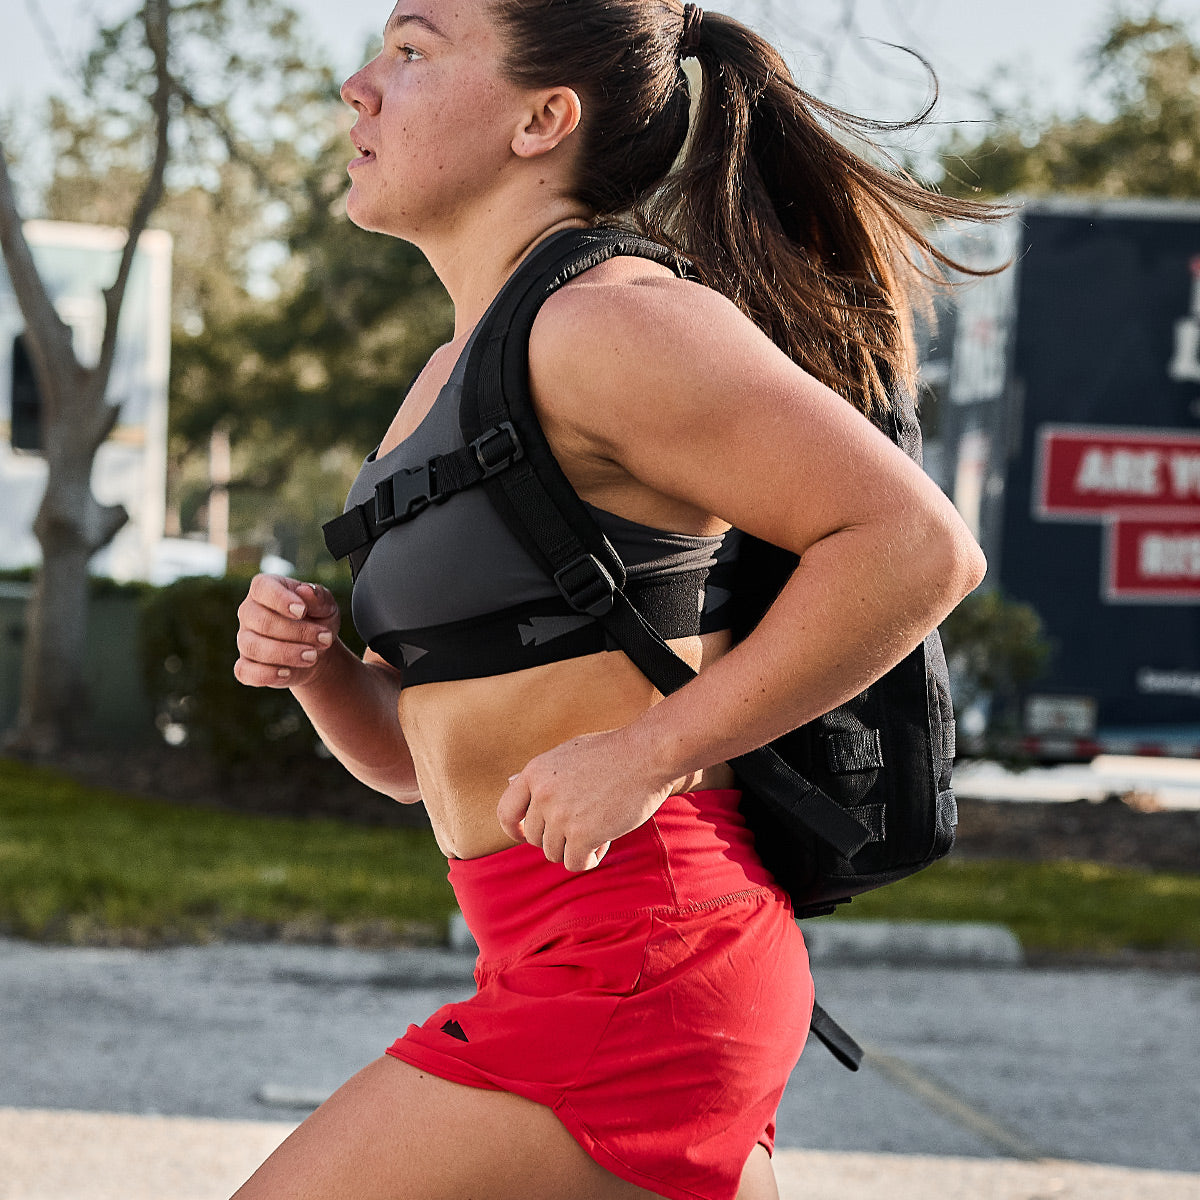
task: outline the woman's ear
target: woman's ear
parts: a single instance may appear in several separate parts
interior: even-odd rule
[[[525,122],[513,138],[512,148],[517,157],[532,158],[548,153],[564,142],[579,125],[582,115],[582,107],[578,94],[571,88],[559,87],[534,94],[532,107],[527,113]]]

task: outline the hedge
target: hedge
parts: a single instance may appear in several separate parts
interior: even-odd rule
[[[236,657],[237,611],[249,584],[249,577],[228,576],[223,578],[189,577],[143,595],[141,602],[141,643],[146,686],[154,704],[160,727],[175,726],[185,729],[188,744],[208,753],[219,766],[242,773],[263,767],[275,770],[312,762],[317,739],[304,714],[286,689],[252,688],[239,684],[232,673]],[[343,616],[342,638],[358,654],[364,649],[347,616]],[[331,586],[344,615],[350,611],[349,582]]]

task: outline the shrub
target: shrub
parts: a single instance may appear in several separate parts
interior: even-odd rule
[[[955,707],[960,716],[967,709],[982,702],[991,712],[988,736],[980,748],[985,752],[998,753],[994,740],[1016,729],[1017,702],[1021,689],[1038,678],[1050,657],[1052,646],[1045,636],[1041,619],[1030,605],[1007,598],[994,589],[972,593],[943,623],[941,632],[952,677]]]
[[[189,577],[145,595],[142,606],[142,649],[146,683],[160,729],[185,736],[188,743],[208,753],[219,768],[242,774],[290,768],[313,760],[318,741],[302,710],[286,689],[250,688],[237,683],[232,671],[236,659],[237,609],[247,590],[249,577],[228,576],[223,578]],[[361,653],[362,644],[344,616],[343,637],[352,648]],[[340,585],[333,589],[344,614],[349,612],[349,587]]]

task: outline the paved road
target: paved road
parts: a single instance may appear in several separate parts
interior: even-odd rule
[[[815,1042],[806,1051],[779,1112],[779,1145],[818,1151],[1022,1159],[1044,1157],[1200,1174],[1200,977],[1136,971],[1050,970],[1015,967],[908,968],[893,966],[829,965],[817,968],[819,996],[829,1009],[872,1046],[871,1062],[857,1077],[840,1068]],[[466,992],[464,956],[272,946],[221,946],[148,952],[51,948],[0,939],[0,1107],[253,1120],[293,1120],[381,1049],[411,1021]]]

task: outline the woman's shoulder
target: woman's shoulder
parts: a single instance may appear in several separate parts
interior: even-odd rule
[[[644,328],[647,317],[655,318],[655,327],[671,326],[687,322],[692,313],[730,309],[734,315],[740,315],[723,296],[700,283],[681,277],[665,265],[645,258],[619,256],[598,264],[559,289],[545,302],[534,327],[534,337],[551,346],[558,339],[571,339],[580,332],[593,333],[614,326],[622,331]]]
[[[530,364],[535,381],[543,380],[545,395],[559,394],[565,385],[574,393],[582,383],[588,392],[615,390],[627,394],[631,385],[660,383],[664,375],[689,376],[716,346],[738,346],[740,355],[750,346],[772,351],[772,345],[729,299],[700,283],[679,277],[670,268],[646,259],[618,257],[597,265],[553,294],[539,312],[530,337]]]

